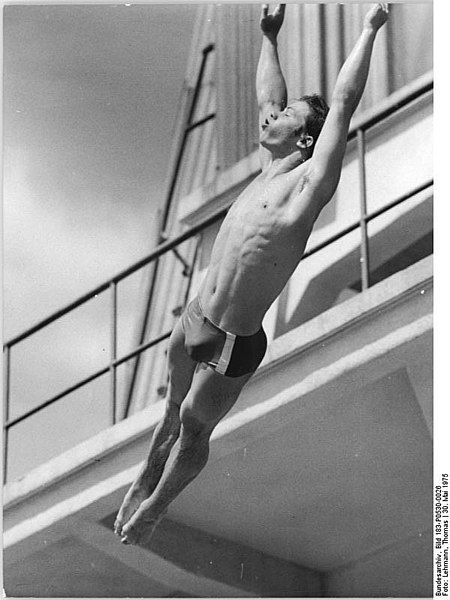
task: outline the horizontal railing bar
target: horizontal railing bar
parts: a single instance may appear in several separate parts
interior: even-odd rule
[[[109,372],[110,367],[109,365],[94,373],[63,391],[48,400],[16,418],[4,424],[5,429],[8,429],[40,411],[80,388],[101,376]]]
[[[151,253],[146,257],[135,263],[115,276],[112,281],[119,282],[154,260],[195,235],[213,224],[226,214],[228,207],[227,207],[220,210],[201,222],[170,240],[161,244]]]
[[[337,241],[346,235],[359,228],[360,224],[360,221],[356,221],[344,229],[341,230],[329,238],[326,239],[309,250],[304,252],[301,260],[303,260],[318,252],[319,251]]]
[[[54,313],[45,319],[39,322],[21,334],[9,340],[4,344],[4,348],[11,347],[26,338],[58,319],[65,315],[93,297],[109,288],[112,283],[118,283],[138,270],[142,268],[183,242],[192,237],[217,221],[227,212],[228,206],[218,211],[206,219],[170,240],[162,243],[155,248],[151,253],[120,272],[91,291],[82,296],[73,302]]]
[[[389,203],[377,210],[364,216],[362,220],[368,222],[370,221],[416,195],[422,191],[433,185],[433,180],[428,180],[428,181]],[[360,219],[325,240],[304,253],[302,257],[302,260],[312,255],[343,237],[349,233],[359,228],[361,221]]]
[[[170,337],[172,331],[169,331],[150,341],[142,344],[126,355],[125,355],[114,361],[114,365],[118,366],[129,360],[137,355],[154,346],[161,342]]]
[[[80,297],[71,303],[55,312],[17,336],[4,343],[3,348],[11,347],[55,321],[72,311],[93,298],[97,295],[107,290],[112,281],[103,283],[94,289]]]
[[[431,71],[426,73],[408,85],[387,97],[385,100],[379,103],[371,110],[367,110],[360,116],[355,118],[351,125],[349,132],[348,140],[356,138],[358,129],[366,130],[393,114],[402,108],[433,89],[433,73]]]
[[[172,332],[169,331],[139,346],[129,353],[111,362],[108,366],[103,368],[68,388],[41,404],[35,407],[29,411],[10,421],[5,423],[5,429],[8,429],[40,411],[57,401],[91,382],[101,376],[109,372],[112,366],[115,368],[141,353],[170,337]]]
[[[390,202],[382,207],[371,213],[366,216],[366,221],[370,221],[400,204],[428,188],[432,186],[434,182],[432,178],[424,183],[418,186],[408,193]]]

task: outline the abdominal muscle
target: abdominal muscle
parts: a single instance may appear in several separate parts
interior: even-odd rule
[[[214,246],[208,271],[199,291],[200,300],[206,317],[223,330],[239,335],[251,335],[259,330],[264,316],[270,306],[282,290],[301,259],[312,225],[306,214],[300,219],[298,213],[293,217],[288,201],[281,195],[276,194],[269,198],[266,191],[255,194],[256,189],[253,194],[245,194],[236,201],[223,223]]]

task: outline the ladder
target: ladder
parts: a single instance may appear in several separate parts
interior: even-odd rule
[[[193,119],[198,102],[208,59],[214,48],[214,44],[210,43],[202,51],[202,58],[194,87],[187,87],[186,94],[184,116],[181,121],[181,133],[168,178],[169,183],[164,203],[164,208],[158,236],[158,245],[167,240],[166,230],[169,222],[170,213],[189,135],[196,129],[216,117],[215,111],[195,121]],[[153,302],[160,261],[156,260],[154,265],[145,305],[143,311],[143,316],[138,337],[138,345],[143,344],[145,339]],[[141,360],[141,354],[139,354],[134,361],[126,392],[126,398],[123,418],[127,418],[130,410]],[[174,254],[184,267],[183,274],[187,276],[192,275],[192,268],[179,253],[177,249],[173,249]]]

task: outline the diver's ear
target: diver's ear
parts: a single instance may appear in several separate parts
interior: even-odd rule
[[[313,137],[309,135],[302,135],[296,144],[299,148],[304,149],[311,147],[314,141]]]

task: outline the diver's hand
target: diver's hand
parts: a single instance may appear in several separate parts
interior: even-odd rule
[[[261,29],[264,35],[275,40],[283,23],[285,10],[285,4],[278,4],[274,10],[272,14],[269,14],[269,5],[265,3],[262,7],[262,11],[261,15],[260,24]]]
[[[387,3],[380,3],[373,6],[366,15],[364,21],[364,28],[376,32],[385,24],[388,18],[389,9]]]

